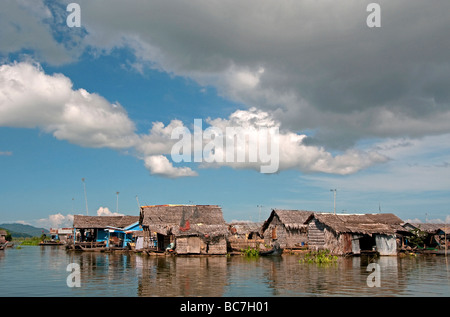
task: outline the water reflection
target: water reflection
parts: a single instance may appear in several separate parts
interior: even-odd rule
[[[432,266],[423,263],[425,259],[400,259],[396,257],[383,257],[377,258],[363,257],[341,258],[337,263],[329,265],[320,265],[300,263],[297,256],[249,259],[240,256],[228,257],[156,257],[138,256],[131,254],[85,254],[78,255],[84,280],[88,280],[99,289],[99,285],[136,288],[134,295],[130,291],[129,296],[291,296],[393,296],[412,295],[411,286],[417,283],[428,285],[428,271]],[[369,287],[367,280],[371,271],[367,271],[367,266],[371,263],[377,263],[380,271],[381,287]],[[425,289],[424,295],[431,290]]]
[[[141,264],[141,272],[138,284],[138,296],[212,296],[219,297],[223,295],[225,287],[227,283],[227,259],[224,257],[138,257]]]
[[[150,256],[128,253],[67,252],[59,247],[30,247],[19,250],[7,250],[0,258],[0,291],[17,296],[150,296],[212,296],[216,297],[275,296],[450,296],[450,282],[447,262],[444,257],[386,257],[372,258],[363,256],[359,257],[339,258],[336,264],[326,265],[299,263],[299,257],[295,255],[284,255],[280,257],[263,257],[252,259],[241,256],[178,256]],[[66,279],[69,274],[65,269],[69,263],[79,263],[81,272],[81,288],[71,288],[67,286]],[[367,280],[371,272],[366,270],[370,263],[377,263],[380,274],[381,287],[369,287]]]

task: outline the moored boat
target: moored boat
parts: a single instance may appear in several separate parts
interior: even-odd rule
[[[64,243],[59,241],[49,240],[44,240],[46,241],[42,241],[38,244],[41,246],[55,246],[64,245]]]

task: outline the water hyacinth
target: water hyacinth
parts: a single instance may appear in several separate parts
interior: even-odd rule
[[[314,251],[310,251],[303,256],[299,261],[299,263],[310,263],[323,264],[327,264],[336,263],[338,259],[338,257],[334,255],[331,255],[329,250],[325,249],[325,250]]]

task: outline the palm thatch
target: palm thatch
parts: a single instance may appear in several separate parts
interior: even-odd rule
[[[253,237],[260,236],[261,226],[262,228],[262,223],[251,222],[247,221],[235,221],[228,223],[228,230],[230,235],[250,237]]]
[[[319,213],[315,213],[308,218],[305,222],[306,225],[313,217],[337,233],[351,233],[366,234],[370,235],[375,234],[382,234],[393,235],[397,230],[401,228],[402,220],[393,214],[339,214]]]
[[[307,227],[305,223],[306,221],[314,212],[310,211],[300,210],[291,210],[273,209],[268,219],[266,220],[261,228],[261,232],[264,233],[267,229],[276,216],[279,220],[287,230],[306,230]]]
[[[220,207],[216,205],[156,205],[154,206],[147,206],[141,207],[140,221],[141,227],[146,227],[151,231],[165,235],[186,236],[195,236],[210,237],[221,236],[225,237],[227,234],[227,227],[223,217],[222,211]]]
[[[429,234],[437,234],[441,233],[450,234],[450,225],[449,225],[442,223],[408,223],[412,226],[420,230]]]
[[[139,216],[130,216],[126,215],[122,216],[92,216],[78,215],[74,215],[73,227],[77,229],[100,229],[108,227],[120,228],[124,228],[130,225],[139,221]]]

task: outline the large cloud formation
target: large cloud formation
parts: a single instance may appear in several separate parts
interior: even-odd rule
[[[27,62],[0,65],[0,126],[26,128],[38,128],[47,133],[51,133],[58,139],[67,141],[81,146],[98,148],[102,147],[120,150],[132,149],[136,156],[142,159],[151,174],[169,177],[197,176],[197,172],[188,167],[175,167],[167,158],[178,139],[172,137],[173,129],[182,128],[189,131],[180,120],[173,120],[166,126],[160,122],[155,122],[147,134],[137,134],[133,123],[122,106],[109,102],[101,96],[82,89],[74,90],[70,79],[61,74],[47,75],[39,64]],[[386,157],[374,151],[361,152],[363,151],[350,150],[341,155],[334,156],[323,148],[304,144],[305,135],[301,135],[288,131],[282,131],[278,134],[279,154],[277,149],[277,170],[295,169],[307,172],[319,172],[349,174],[376,163],[385,161]],[[257,133],[259,128],[279,127],[279,123],[266,112],[252,108],[248,110],[239,110],[231,114],[229,118],[206,119],[207,124],[223,131],[230,127],[240,128],[246,136]],[[259,168],[262,160],[237,162],[233,160],[212,162],[237,168]],[[242,151],[245,157],[249,156],[250,147],[244,146],[237,151]],[[209,140],[203,136],[200,146],[201,151]],[[192,149],[195,141],[192,137],[188,142],[192,144],[188,147]],[[206,127],[200,131],[205,135]]]
[[[340,2],[330,0],[316,1],[303,0],[267,1],[252,0],[236,1],[173,0],[129,1],[112,0],[78,1],[82,11],[82,28],[63,28],[61,22],[67,0],[60,3],[21,0],[1,2],[2,12],[9,12],[8,16],[2,15],[0,34],[3,43],[0,52],[6,54],[26,48],[37,51],[36,56],[49,63],[59,64],[76,58],[86,50],[102,54],[115,48],[126,47],[133,50],[140,72],[149,67],[193,79],[202,85],[213,85],[224,97],[248,106],[239,114],[264,113],[280,127],[284,153],[280,153],[280,168],[343,174],[353,173],[377,163],[386,161],[386,157],[374,150],[362,151],[356,149],[359,141],[384,138],[419,138],[450,133],[450,105],[450,40],[448,36],[450,1],[437,0],[431,5],[420,0],[377,1],[381,8],[381,28],[369,29],[366,24],[368,1],[352,0]],[[60,75],[46,75],[41,71],[41,75],[62,85],[63,91],[52,98],[60,100],[42,106],[56,113],[57,120],[51,120],[40,112],[31,122],[18,116],[18,109],[33,111],[24,100],[12,100],[22,107],[8,108],[8,119],[3,119],[3,124],[25,127],[37,126],[59,138],[85,146],[105,146],[118,149],[132,147],[153,173],[165,176],[192,176],[197,173],[189,169],[180,170],[166,159],[173,141],[166,139],[172,129],[184,123],[175,120],[166,126],[156,122],[148,135],[137,135],[123,107],[108,102],[100,96],[81,90],[72,90],[68,79]],[[105,119],[95,124],[80,120],[80,112]],[[41,105],[46,96],[33,90],[21,98],[34,97]],[[22,89],[4,81],[1,86],[9,91]],[[120,130],[109,130],[110,120],[115,120]],[[29,87],[39,87],[29,79],[23,78]],[[224,120],[231,125],[234,113]],[[59,32],[59,37],[53,35],[55,26]],[[332,155],[331,150],[339,150],[340,154]]]
[[[410,136],[415,137],[449,132],[450,72],[448,23],[449,1],[437,0],[431,5],[419,0],[380,1],[382,23],[381,28],[373,29],[366,27],[367,6],[371,1],[350,0],[343,3],[330,0],[318,1],[227,1],[177,0],[169,2],[161,0],[132,2],[112,1],[81,1],[85,26],[89,33],[85,42],[102,50],[124,45],[133,48],[137,57],[151,66],[194,79],[203,84],[216,86],[224,96],[271,113],[287,128],[294,130],[312,129],[316,132],[307,142],[347,149],[361,138]]]

